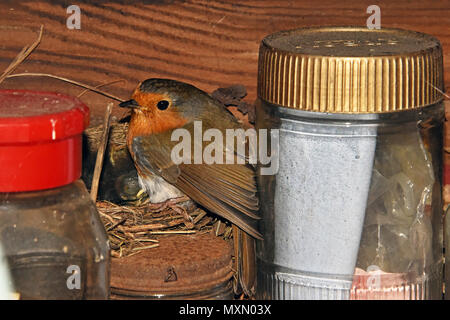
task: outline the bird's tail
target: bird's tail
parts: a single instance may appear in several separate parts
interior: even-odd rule
[[[235,265],[236,275],[234,287],[235,294],[243,293],[250,297],[254,296],[256,288],[256,239],[251,236],[240,229],[235,225],[233,225],[234,250],[235,258]]]

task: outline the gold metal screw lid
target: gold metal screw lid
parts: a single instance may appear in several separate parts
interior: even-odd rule
[[[441,101],[444,89],[442,48],[439,41],[430,35],[398,29],[386,29],[372,30],[362,27],[313,27],[275,33],[264,38],[260,46],[258,76],[258,96],[265,101],[285,107],[308,111],[339,113],[381,113],[401,111],[423,107]]]

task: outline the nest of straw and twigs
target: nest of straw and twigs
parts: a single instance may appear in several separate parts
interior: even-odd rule
[[[193,234],[211,233],[229,240],[232,236],[232,227],[228,224],[209,215],[202,209],[197,207],[190,212],[185,212],[193,219],[186,219],[186,215],[180,214],[180,211],[173,208],[174,202],[169,207],[169,202],[154,204],[149,203],[139,206],[123,206],[105,201],[98,201],[97,206],[99,213],[107,231],[111,249],[111,256],[119,258],[134,255],[146,250],[158,247],[160,242],[168,236],[176,234],[182,235]],[[180,206],[177,209],[187,210]],[[180,202],[187,199],[179,199]]]
[[[180,235],[198,234],[211,232],[226,239],[232,238],[232,229],[231,225],[203,210],[195,205],[185,206],[189,198],[183,197],[169,200],[162,203],[150,203],[148,198],[144,192],[139,192],[133,201],[129,201],[125,204],[118,204],[107,201],[97,201],[97,207],[109,238],[111,251],[111,255],[118,258],[131,256],[159,246],[160,242],[169,236]],[[122,173],[128,171],[128,161],[126,145],[126,134],[129,123],[113,123],[110,128],[108,143],[109,147],[105,167],[107,176],[114,176],[118,172]],[[98,126],[86,130],[87,144],[90,153],[96,154],[103,141],[101,137],[104,127]],[[113,163],[115,171],[109,171]]]
[[[97,201],[97,206],[109,238],[112,257],[127,257],[159,246],[160,242],[169,236],[180,235],[198,234],[211,232],[226,239],[232,239],[232,228],[230,224],[196,206],[185,208],[188,197],[183,197],[156,204],[150,203],[148,198],[144,192],[139,192],[132,200],[128,200],[126,204],[118,204],[107,201]],[[114,184],[110,180],[129,169],[129,161],[126,146],[126,134],[129,123],[111,123],[110,130],[104,168],[108,184],[101,186],[109,188],[109,184]],[[86,129],[85,134],[87,140],[88,152],[95,156],[103,141],[101,137],[104,127],[99,126]]]

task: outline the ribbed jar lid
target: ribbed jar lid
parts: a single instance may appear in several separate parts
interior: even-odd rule
[[[439,41],[430,35],[398,29],[386,29],[372,30],[362,27],[312,27],[280,32],[268,36],[262,40],[259,53],[258,84],[258,96],[265,101],[285,107],[308,111],[338,113],[385,113],[420,108],[441,101],[444,89],[442,48]]]

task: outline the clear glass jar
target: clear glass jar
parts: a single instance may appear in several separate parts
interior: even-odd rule
[[[4,253],[7,258],[13,281],[13,286],[23,299],[107,299],[109,292],[109,251],[105,231],[95,206],[91,200],[83,182],[79,180],[69,185],[48,190],[27,192],[7,193],[0,193],[0,241],[4,248]]]
[[[364,28],[320,27],[280,32],[264,38],[260,50],[256,128],[278,132],[277,146],[270,146],[278,159],[278,171],[272,175],[258,174],[262,220],[260,226],[265,240],[257,244],[258,270],[258,298],[268,299],[438,299],[442,296],[443,236],[442,227],[441,176],[442,125],[444,117],[442,97],[434,88],[442,88],[442,54],[439,42],[430,36],[396,29],[370,30]]]
[[[375,158],[363,230],[351,295],[351,299],[404,299],[409,300],[442,299],[443,255],[443,217],[441,193],[442,161],[442,131],[444,115],[443,102],[416,112],[418,119],[407,122],[407,115],[401,113],[401,121],[390,130],[388,126],[380,130],[375,153]]]
[[[0,240],[10,271],[14,289],[21,299],[106,299],[109,295],[109,246],[106,232],[93,202],[83,182],[79,179],[81,174],[82,133],[89,122],[89,109],[76,98],[55,93],[20,90],[0,90],[0,184]]]
[[[444,112],[442,103],[416,111],[388,114],[359,116],[314,113],[291,110],[259,101],[257,109],[257,128],[280,129],[279,151],[281,156],[277,176],[259,176],[262,219],[261,230],[266,240],[258,244],[259,292],[265,292],[259,298],[290,299],[311,299],[317,294],[319,298],[362,298],[363,293],[377,284],[380,291],[390,291],[383,298],[394,298],[392,291],[399,291],[397,298],[435,299],[441,296],[442,270],[441,150],[441,135]],[[296,280],[321,289],[321,293],[303,292],[291,284]],[[376,272],[378,279],[375,283],[373,272],[362,275],[350,273],[356,263],[357,268]],[[319,287],[329,281],[326,286],[335,286],[331,291]],[[366,298],[377,298],[381,293],[368,294]],[[283,155],[283,150],[291,150],[287,155]],[[394,273],[396,281],[390,284]],[[334,232],[340,226],[345,229]],[[303,223],[307,218],[314,221]],[[354,282],[349,296],[351,282]],[[291,168],[299,168],[295,173]],[[297,211],[296,215],[288,214]]]
[[[444,273],[445,277],[444,282],[444,299],[446,300],[450,300],[450,263],[448,263],[450,260],[450,252],[449,248],[450,238],[450,218],[449,214],[450,210],[450,205],[449,207],[447,203],[447,207],[445,211],[444,220],[444,253],[445,251],[444,260],[444,268],[445,266]]]

